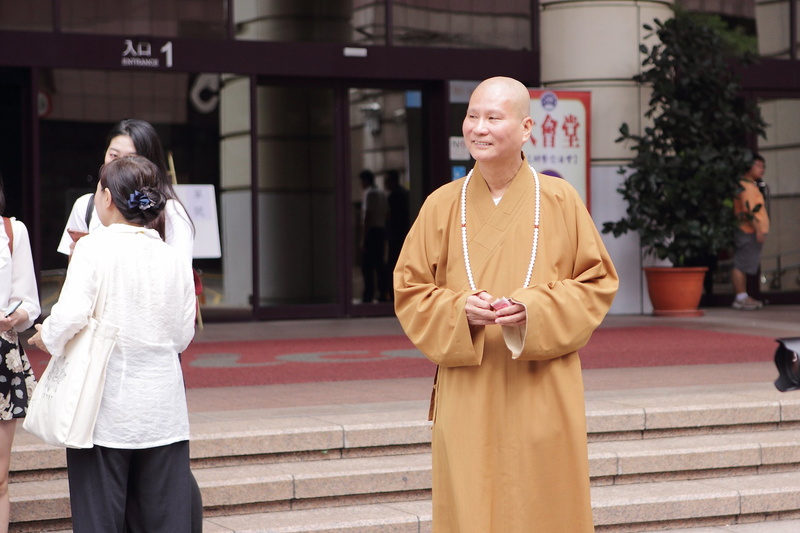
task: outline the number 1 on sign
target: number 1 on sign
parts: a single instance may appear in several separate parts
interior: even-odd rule
[[[165,54],[165,66],[170,69],[173,65],[172,48],[172,42],[168,41],[165,45],[160,48],[160,51]]]

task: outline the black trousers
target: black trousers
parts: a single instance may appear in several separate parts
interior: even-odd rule
[[[192,478],[189,462],[189,441],[182,441],[170,445],[138,450],[105,448],[98,446],[88,449],[67,449],[67,463],[73,527],[73,533],[122,533],[126,527],[126,507],[128,512],[127,533],[190,533],[192,525]]]
[[[367,228],[362,252],[361,265],[364,287],[362,298],[362,303],[372,303],[375,296],[375,286],[377,281],[377,296],[378,300],[383,301],[388,294],[389,286],[385,258],[385,230],[381,228],[372,227],[374,228]]]

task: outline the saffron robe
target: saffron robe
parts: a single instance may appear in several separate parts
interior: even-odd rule
[[[607,313],[619,284],[617,274],[593,222],[575,189],[562,179],[541,175],[541,212],[538,248],[530,286],[523,289],[533,242],[535,183],[525,160],[496,207],[477,164],[467,190],[467,230],[470,261],[477,290],[471,290],[466,273],[461,239],[460,194],[464,178],[440,187],[428,197],[406,239],[394,273],[396,314],[409,338],[438,367],[432,408],[433,430],[433,533],[585,533],[594,531],[590,498],[588,457],[582,375],[578,353]],[[527,306],[526,327],[469,326],[465,314],[466,298],[484,290],[496,297],[506,296]]]

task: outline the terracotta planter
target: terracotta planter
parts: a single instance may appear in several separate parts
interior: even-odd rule
[[[701,316],[705,313],[698,308],[702,295],[704,278],[708,267],[645,267],[645,271],[650,299],[654,309],[652,313],[656,316],[681,317],[694,317]]]

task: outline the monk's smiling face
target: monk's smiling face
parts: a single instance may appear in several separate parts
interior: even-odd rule
[[[530,137],[532,121],[529,115],[529,94],[524,85],[510,78],[497,77],[482,82],[471,95],[468,110],[462,126],[464,138],[472,157],[477,161],[487,162],[505,160],[509,158],[519,159],[521,147]]]

